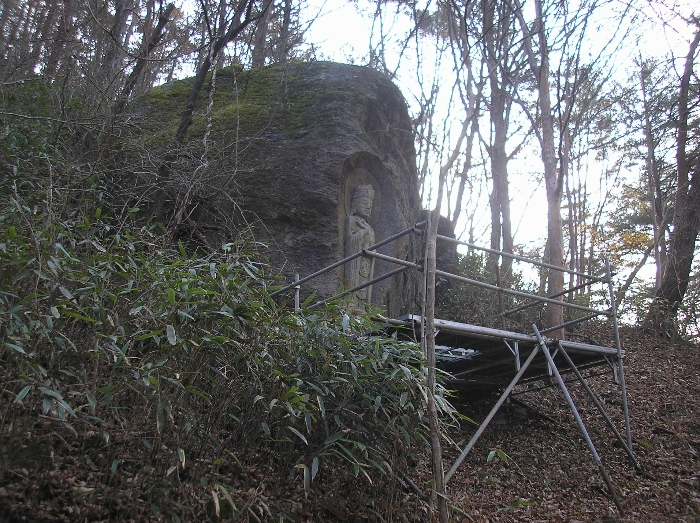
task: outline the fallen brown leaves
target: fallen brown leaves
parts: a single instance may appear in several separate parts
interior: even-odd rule
[[[611,432],[577,383],[570,381],[569,388],[625,509],[626,518],[619,516],[572,416],[558,388],[517,396],[536,410],[530,410],[512,404],[500,413],[450,483],[450,494],[454,503],[465,513],[462,520],[475,522],[562,521],[606,521],[698,523],[700,515],[700,348],[689,344],[669,342],[642,334],[636,329],[623,329],[622,334],[623,347],[627,352],[625,365],[634,450],[647,475],[636,473]],[[624,434],[619,388],[613,384],[609,373],[588,380],[620,430]],[[486,461],[489,450],[498,448],[511,458],[508,463],[498,460]],[[451,435],[460,445],[474,432],[465,426],[462,434]],[[536,411],[555,419],[553,423],[537,415]],[[452,461],[459,451],[455,450],[446,460]],[[473,412],[476,420],[484,417],[477,412]]]

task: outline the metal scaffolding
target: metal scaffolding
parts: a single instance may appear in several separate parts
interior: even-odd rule
[[[449,481],[518,384],[555,379],[574,417],[602,477],[619,512],[624,515],[623,508],[561,374],[573,374],[610,429],[636,470],[643,472],[633,450],[623,361],[624,353],[620,341],[617,313],[610,266],[606,260],[604,275],[596,276],[439,235],[438,240],[526,263],[551,271],[558,271],[578,277],[583,283],[552,296],[540,296],[502,287],[500,280],[494,285],[441,270],[435,274],[449,280],[498,292],[502,319],[540,304],[556,305],[585,313],[582,317],[542,330],[532,323],[531,333],[515,332],[504,329],[499,329],[435,318],[436,333],[435,338],[437,365],[451,376],[449,387],[464,390],[489,388],[501,391],[500,397],[445,476],[445,483]],[[368,248],[301,279],[295,276],[296,281],[271,294],[275,296],[295,290],[295,308],[299,310],[299,294],[301,285],[360,256],[372,257],[394,264],[398,267],[363,284],[308,306],[312,308],[347,295],[408,270],[425,285],[424,260],[403,260],[376,252],[380,248],[408,234],[422,235],[427,222],[422,222]],[[615,383],[619,384],[625,434],[624,438],[580,371],[596,367],[609,367]],[[609,347],[566,340],[545,338],[545,335],[602,316],[611,320],[615,347]],[[598,282],[607,287],[609,308],[599,309],[564,301],[562,297]],[[411,314],[400,318],[381,320],[387,329],[424,333],[422,315]],[[504,311],[501,298],[505,294],[529,300],[526,304]]]

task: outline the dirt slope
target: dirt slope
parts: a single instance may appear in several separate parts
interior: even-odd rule
[[[570,390],[588,427],[589,432],[622,502],[627,517],[621,519],[614,505],[558,388],[520,395],[518,399],[535,408],[537,412],[512,403],[500,413],[451,482],[451,498],[466,514],[460,517],[465,521],[486,522],[545,521],[549,522],[600,521],[659,522],[700,522],[700,351],[699,347],[681,343],[675,344],[643,335],[636,328],[622,331],[623,347],[627,350],[626,375],[635,454],[649,477],[635,473],[614,437],[578,384],[570,386]],[[609,374],[588,380],[614,419],[622,420],[619,388],[612,383]],[[474,430],[463,426],[463,434],[452,434],[462,448]],[[489,451],[500,449],[511,458],[507,464],[497,455],[487,464]],[[452,450],[446,460],[450,466],[458,452]],[[474,412],[475,419],[483,420],[483,413]],[[551,421],[536,413],[547,414]]]

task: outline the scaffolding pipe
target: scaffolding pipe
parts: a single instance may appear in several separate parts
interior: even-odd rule
[[[504,293],[522,297],[535,299],[542,302],[555,304],[561,306],[607,316],[611,315],[611,313],[606,311],[601,311],[591,308],[544,297],[540,297],[523,292],[509,289],[502,289],[497,286],[489,284],[443,271],[437,270],[436,274],[455,280],[470,284],[491,290],[498,291],[502,290]]]
[[[625,517],[624,510],[616,494],[606,470],[603,465],[600,457],[590,437],[563,379],[556,366],[547,346],[543,340],[541,335],[535,324],[531,325],[538,339],[541,349],[550,366],[569,407],[573,414],[581,432],[597,465],[598,469],[606,484],[616,506],[621,516]]]
[[[531,393],[549,389],[553,388],[558,386],[558,384],[553,383],[549,385],[544,385],[534,388],[529,388],[526,390],[521,391],[512,393],[511,396],[518,396]],[[607,371],[595,374],[590,374],[587,378],[595,378],[595,377],[607,375]],[[524,381],[526,383],[540,380],[539,376],[534,378],[530,378]],[[591,367],[583,367],[586,368],[593,368]]]
[[[609,416],[593,391],[587,383],[582,375],[560,343],[559,347],[560,351],[570,368],[574,373],[588,395],[593,402],[604,419],[614,434],[619,443],[628,455],[631,462],[636,470],[641,470],[641,466],[634,455],[633,451],[627,444],[622,437]]]
[[[559,325],[539,331],[544,334],[570,326],[587,321],[594,318],[602,314],[594,313],[574,320],[572,320]]]
[[[610,264],[606,258],[605,263],[610,299],[610,308],[612,312],[613,327],[617,354],[618,366],[622,400],[623,413],[625,422],[626,435],[629,449],[632,450],[632,440],[629,413],[625,378],[624,375],[624,368],[622,360],[622,352],[617,315],[616,302],[612,282]]]
[[[505,330],[506,326],[504,310],[503,290],[499,267],[496,263],[496,284],[499,289],[498,294],[499,308],[501,319],[501,327]]]
[[[298,284],[299,280],[299,275],[297,272],[294,276],[295,285],[294,290],[295,288],[295,298],[294,296],[295,304],[295,312],[299,312],[300,310],[300,290],[301,286]]]
[[[551,295],[546,296],[553,299],[558,297],[563,296],[569,293],[591,285],[597,282],[589,282],[576,286],[568,288],[561,292]],[[502,315],[509,315],[531,307],[538,304],[540,302],[532,302],[504,312],[503,311]]]
[[[334,300],[372,285],[378,282],[391,277],[395,275],[405,271],[411,267],[408,266],[403,266],[396,269],[385,274],[375,278],[363,284],[354,287],[336,295],[331,297],[315,303],[306,309],[311,309],[328,302]]]
[[[364,249],[363,255],[389,262],[407,266],[419,270],[419,271],[424,269],[418,264],[376,252]],[[556,329],[573,325],[601,316],[611,314],[607,311],[600,311],[593,309],[587,309],[596,311],[592,314],[566,323],[541,332],[549,332]],[[505,289],[499,285],[497,285],[499,300],[502,310],[503,302],[503,292],[509,293],[509,289]],[[447,273],[439,270],[438,274],[445,276],[452,273]],[[553,296],[548,296],[549,299],[562,295],[556,294]],[[463,278],[455,274],[450,275],[455,278]],[[566,306],[574,306],[575,304],[562,303]],[[561,304],[562,302],[555,300],[557,304]],[[479,282],[483,285],[488,285],[490,284]],[[476,284],[476,280],[472,280],[472,283]],[[502,316],[508,313],[501,313]],[[582,307],[577,305],[576,307]],[[538,299],[543,299],[538,297]]]
[[[605,277],[598,277],[554,265],[536,261],[529,258],[505,252],[476,245],[472,243],[466,242],[445,236],[441,235],[438,235],[438,239],[444,240],[449,242],[467,246],[471,248],[506,257],[546,268],[547,268],[591,279],[590,283],[594,283],[604,281]]]
[[[460,323],[444,320],[436,319],[436,327],[442,331],[454,333],[464,333],[485,339],[491,339],[500,340],[505,339],[523,342],[524,343],[537,344],[537,338],[533,335],[473,325]],[[613,348],[602,346],[585,344],[566,340],[562,340],[563,347],[571,351],[605,355],[612,356],[616,356],[617,350]],[[411,315],[405,320],[386,319],[386,323],[394,325],[410,326],[415,322],[422,322],[422,317],[418,315]]]
[[[452,476],[473,447],[486,428],[519,381],[535,357],[540,347],[538,345],[533,350],[516,375],[501,396],[490,412],[474,434],[469,442],[445,476],[445,484],[446,486]]]
[[[359,252],[349,256],[322,269],[310,275],[305,277],[300,280],[271,293],[270,296],[273,297],[278,295],[292,288],[296,285],[300,285],[333,269],[334,269],[354,259],[363,255],[363,251],[359,251]],[[425,220],[415,225],[381,241],[367,248],[367,250],[372,250],[377,249],[409,233],[414,232],[418,233],[418,229],[426,224]]]
[[[422,270],[422,266],[416,263],[404,260],[379,253],[372,251],[366,250],[362,251],[364,255],[385,261],[408,267],[417,269],[418,270]]]

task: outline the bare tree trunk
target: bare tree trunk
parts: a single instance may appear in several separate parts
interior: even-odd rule
[[[491,58],[489,66],[490,72],[490,102],[489,113],[493,130],[493,139],[489,149],[490,162],[491,166],[492,192],[490,197],[491,215],[491,249],[506,251],[506,243],[510,243],[512,252],[512,238],[506,238],[506,229],[510,231],[509,214],[509,199],[507,199],[508,186],[507,173],[507,164],[508,160],[505,148],[507,136],[507,123],[504,118],[506,94],[501,88],[496,77],[497,73],[495,60]],[[498,267],[499,256],[490,253],[487,264],[491,272],[495,274]]]
[[[448,523],[448,514],[446,498],[444,471],[441,446],[439,420],[434,396],[436,381],[435,330],[435,294],[436,272],[436,242],[438,226],[440,219],[440,210],[444,181],[442,177],[439,183],[437,203],[431,217],[426,244],[426,279],[425,334],[426,354],[428,370],[427,380],[428,402],[427,408],[429,421],[432,458],[433,481],[434,483],[432,500],[434,505],[437,500],[439,523]]]
[[[20,35],[20,28],[26,20],[29,15],[29,7],[26,3],[22,3],[21,7],[17,6],[18,13],[14,17],[8,8],[8,17],[5,23],[8,27],[6,30],[5,47],[0,49],[4,52],[7,60],[12,59],[12,63],[8,63],[13,69],[17,69],[19,64],[19,48],[21,45],[18,40]]]
[[[696,243],[700,229],[700,181],[696,170],[689,191],[685,194],[683,207],[677,208],[674,214],[673,230],[666,269],[660,285],[656,293],[647,318],[647,325],[660,334],[675,335],[675,319],[688,287]]]
[[[670,243],[668,253],[668,259],[661,283],[658,288],[645,321],[646,325],[660,334],[675,335],[675,322],[679,308],[688,286],[697,237],[700,230],[700,168],[696,160],[692,177],[690,175],[691,170],[690,159],[686,151],[688,136],[688,122],[690,111],[688,106],[690,81],[693,73],[694,58],[700,43],[700,27],[696,32],[687,55],[683,74],[681,78],[678,108],[678,125],[676,159],[678,180]]]
[[[7,60],[8,56],[8,44],[10,43],[10,39],[5,35],[10,33],[9,27],[10,23],[16,16],[17,0],[5,0],[0,7],[0,60]]]
[[[64,0],[62,11],[59,16],[60,19],[56,33],[52,40],[48,49],[49,55],[44,70],[44,75],[53,80],[59,74],[61,66],[64,68],[68,67],[70,61],[67,56],[66,47],[71,43],[74,38],[76,33],[76,29],[74,21],[75,13],[75,8],[73,0]]]
[[[579,229],[578,256],[578,271],[585,274],[587,270],[586,259],[586,247],[589,227],[581,226]],[[586,224],[587,210],[588,205],[587,200],[587,187],[585,183],[582,185],[580,179],[578,183],[579,221],[580,224]],[[582,283],[582,279],[581,279],[576,283]]]
[[[655,291],[659,288],[665,268],[665,228],[661,228],[660,221],[663,215],[661,207],[661,200],[658,196],[657,189],[660,184],[659,175],[656,163],[655,147],[646,84],[648,72],[642,62],[641,67],[640,78],[644,117],[644,126],[645,142],[647,151],[646,158],[646,165],[648,181],[648,196],[650,205],[653,235],[656,244],[653,250],[656,268]]]
[[[554,141],[554,119],[552,113],[549,78],[549,65],[548,50],[542,10],[542,0],[536,0],[535,4],[537,13],[538,25],[537,31],[539,38],[540,65],[538,79],[539,102],[541,114],[542,151],[548,210],[548,225],[549,263],[560,267],[563,266],[563,241],[561,212],[562,182],[557,166],[556,151]],[[556,295],[563,291],[564,276],[562,272],[550,270],[548,278],[548,295]],[[563,307],[548,303],[546,313],[546,322],[548,328],[563,323]],[[549,333],[551,337],[563,338],[563,329]]]
[[[50,6],[46,5],[36,17],[34,23],[34,33],[32,37],[32,45],[31,60],[35,68],[37,67],[40,62],[42,51],[47,42],[50,41],[50,37],[55,21],[56,11],[52,10]]]
[[[123,37],[126,30],[128,16],[133,8],[132,0],[116,0],[114,7],[114,21],[111,28],[106,52],[101,64],[99,64],[101,72],[101,82],[103,90],[107,90],[111,85],[118,71],[121,62],[119,59],[124,43]],[[146,39],[145,32],[144,34],[144,41]],[[154,0],[150,0],[152,4]]]
[[[564,181],[566,189],[566,193],[568,220],[567,226],[568,230],[568,245],[569,249],[568,266],[570,270],[576,270],[577,262],[577,241],[578,235],[577,230],[576,195],[571,188],[571,167],[566,159],[562,163],[562,169],[565,163],[567,164],[564,173]],[[569,286],[573,287],[575,284],[575,274],[569,274]],[[569,297],[573,299],[574,295]]]
[[[503,9],[496,12],[499,3],[492,0],[482,3],[484,52],[489,78],[490,94],[489,113],[493,131],[492,142],[489,147],[489,154],[491,167],[492,193],[490,198],[491,212],[491,248],[509,253],[513,253],[513,244],[509,193],[508,166],[509,157],[506,152],[506,146],[509,123],[507,119],[512,101],[505,87],[508,82],[507,76],[510,71],[503,72],[513,61],[511,57],[508,42],[512,15]],[[510,276],[512,260],[506,257],[501,260],[500,273],[506,277]],[[499,256],[489,254],[487,265],[493,274],[497,273]],[[494,20],[498,14],[498,21]]]
[[[283,18],[282,25],[279,37],[279,43],[277,47],[277,61],[281,63],[286,63],[288,60],[291,47],[290,36],[292,9],[292,0],[285,0],[283,11]]]
[[[459,94],[465,111],[463,125],[464,135],[466,142],[462,157],[462,163],[454,206],[454,212],[448,217],[454,229],[464,208],[465,188],[469,177],[472,164],[474,142],[479,130],[479,111],[482,101],[482,93],[485,82],[484,76],[475,77],[474,73],[475,67],[469,51],[470,46],[467,23],[468,15],[466,6],[464,15],[458,12],[457,6],[453,4],[451,9],[448,28],[450,40],[453,47],[453,55],[455,71],[462,70],[466,72],[466,79],[459,88]],[[434,111],[434,105],[429,112],[428,118],[432,118]],[[429,125],[429,129],[432,130],[432,120]],[[459,19],[459,24],[455,23],[455,19]],[[462,142],[460,137],[460,147]]]
[[[138,58],[135,67],[131,72],[128,79],[113,106],[110,117],[104,131],[98,156],[102,155],[108,143],[117,119],[122,113],[148,62],[151,54],[155,49],[162,38],[166,24],[170,21],[170,17],[175,8],[174,4],[171,2],[159,16],[158,23],[149,38],[144,33],[144,44],[142,53]]]
[[[24,4],[22,9],[23,15],[18,21],[17,25],[13,32],[14,36],[12,39],[14,42],[14,55],[17,70],[24,74],[30,74],[34,69],[35,64],[31,62],[31,42],[30,31],[37,9],[37,3],[33,1],[29,1]]]
[[[561,212],[562,188],[563,182],[557,167],[556,150],[554,140],[554,118],[552,112],[549,77],[549,51],[543,17],[542,0],[535,0],[536,17],[532,31],[527,25],[522,13],[522,6],[519,0],[514,0],[516,15],[520,23],[524,37],[523,41],[531,69],[538,81],[538,102],[540,113],[540,138],[547,202],[548,231],[547,240],[548,263],[562,267],[564,250]],[[550,270],[547,281],[547,293],[552,296],[563,292],[564,274],[559,271]],[[552,327],[563,323],[563,306],[548,304],[546,310],[546,326]],[[533,35],[537,35],[539,65],[533,47]],[[563,338],[564,334],[563,329],[550,332],[550,337]]]
[[[273,9],[274,0],[264,0],[263,5],[263,10],[262,14],[258,20],[253,40],[253,45],[251,61],[251,68],[260,68],[264,66],[266,55],[266,46],[269,23]]]

